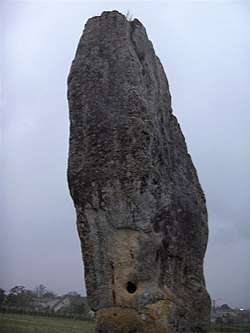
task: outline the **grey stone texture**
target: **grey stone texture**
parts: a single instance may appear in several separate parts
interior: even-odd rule
[[[205,198],[178,122],[172,112],[169,88],[165,73],[142,24],[136,19],[130,22],[120,13],[114,10],[88,20],[78,46],[68,79],[68,96],[70,115],[70,143],[68,165],[68,181],[77,216],[77,224],[85,267],[85,278],[89,305],[96,314],[96,332],[108,333],[125,332],[171,333],[176,332],[208,332],[210,312],[210,299],[206,290],[203,273],[203,260],[206,248],[208,232]]]

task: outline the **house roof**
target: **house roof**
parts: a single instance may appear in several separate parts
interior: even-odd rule
[[[87,301],[87,297],[76,296],[70,295],[65,295],[63,296],[59,299],[58,300],[55,304],[53,304],[52,308],[54,308],[55,307],[66,299],[68,299],[72,305],[73,304],[77,305],[80,304],[84,304],[88,305]]]
[[[36,298],[32,300],[42,303],[47,303],[56,299],[58,298]]]

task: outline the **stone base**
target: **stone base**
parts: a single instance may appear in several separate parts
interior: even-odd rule
[[[166,301],[160,301],[150,305],[146,308],[144,312],[140,313],[134,309],[122,308],[116,307],[98,310],[96,314],[96,333],[172,333],[175,331],[169,326],[167,318],[167,313],[168,305]]]

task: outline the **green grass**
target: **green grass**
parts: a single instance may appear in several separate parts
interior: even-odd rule
[[[11,314],[4,314],[0,313],[0,333],[90,333],[94,332],[94,323],[90,321],[84,321],[69,319],[44,317],[23,315]]]
[[[223,332],[238,333],[250,333],[250,324],[231,324],[225,323],[219,324],[213,323],[210,328],[211,332],[215,332],[219,333]]]
[[[71,319],[56,318],[46,317],[32,316],[16,314],[6,314],[0,313],[0,333],[94,333],[94,323],[90,321],[75,320]],[[211,328],[211,332],[229,332],[233,333],[240,332],[250,332],[250,325],[231,325],[235,327],[227,327],[231,329],[226,330],[226,327],[220,330],[217,324],[213,324]]]

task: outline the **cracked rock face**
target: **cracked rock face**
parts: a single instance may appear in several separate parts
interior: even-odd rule
[[[70,115],[70,144],[68,166],[68,183],[77,214],[77,223],[85,267],[85,278],[89,304],[96,313],[96,332],[104,333],[127,332],[169,333],[176,332],[207,332],[210,313],[210,300],[205,287],[203,272],[203,260],[207,242],[207,214],[204,196],[198,180],[196,171],[188,152],[182,132],[171,108],[171,98],[165,73],[142,24],[137,20],[130,22],[120,13],[113,11],[88,20],[78,46],[68,79],[68,96]]]

